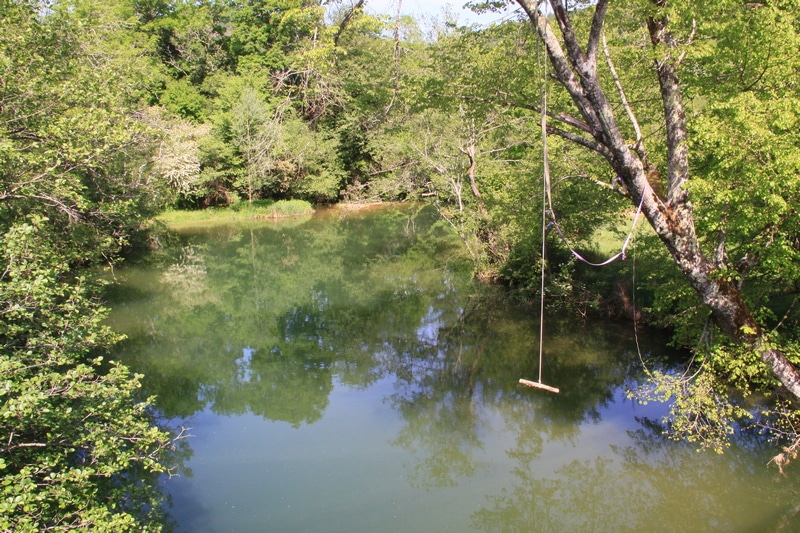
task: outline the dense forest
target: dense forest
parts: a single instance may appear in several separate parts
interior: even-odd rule
[[[182,437],[156,425],[150,399],[141,396],[138,377],[107,357],[120,337],[104,325],[103,288],[118,261],[131,251],[148,245],[153,216],[167,209],[209,209],[296,200],[312,203],[411,201],[433,203],[461,238],[482,280],[508,285],[510,297],[539,298],[539,266],[547,265],[547,302],[581,314],[614,314],[671,329],[676,345],[691,347],[695,358],[684,376],[654,374],[639,398],[672,398],[672,435],[720,452],[739,423],[774,439],[780,468],[800,452],[800,313],[797,308],[800,280],[800,5],[797,0],[691,2],[662,0],[469,2],[477,12],[514,4],[517,14],[489,27],[464,27],[447,20],[424,24],[403,15],[368,15],[365,0],[112,0],[0,0],[0,311],[0,473],[0,531],[92,529],[98,531],[159,530],[162,507],[153,480],[171,472]],[[583,265],[570,247],[591,261],[600,261],[608,240],[623,242],[635,215],[643,217],[635,241],[639,273],[633,278],[631,260],[610,271]],[[753,413],[740,399],[755,394],[769,397],[771,408]],[[548,255],[542,258],[542,235],[546,235]]]

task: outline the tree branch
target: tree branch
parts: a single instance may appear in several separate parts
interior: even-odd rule
[[[689,168],[686,118],[677,72],[677,64],[673,62],[671,53],[667,53],[663,59],[656,62],[656,67],[659,81],[662,103],[664,110],[668,152],[667,157],[667,202],[671,207],[682,206],[688,208],[688,193],[683,186],[689,178]],[[667,31],[667,18],[648,18],[647,26],[653,45],[664,45],[673,50],[676,45],[674,37]]]
[[[564,40],[569,57],[574,59],[579,58],[583,61],[586,59],[582,51],[579,43],[575,34],[564,3],[560,0],[552,0],[550,4]]]
[[[354,16],[357,11],[363,8],[364,0],[359,0],[345,16],[339,25],[333,39],[334,46],[338,46],[339,39],[349,23]]]
[[[597,141],[583,137],[579,135],[548,125],[547,128],[547,132],[558,136],[598,153],[608,160],[609,159],[613,158],[613,155],[607,147]]]
[[[556,78],[568,92],[581,113],[586,124],[590,127],[592,135],[596,138],[603,134],[600,121],[587,96],[581,83],[577,78],[569,60],[556,36],[550,28],[546,17],[539,9],[539,3],[532,0],[517,0],[534,23],[538,34],[545,44],[551,63],[554,68]],[[579,58],[584,58],[576,41],[574,45]],[[555,0],[551,3],[561,5],[563,11],[563,4]],[[561,14],[566,17],[566,13]]]
[[[457,97],[466,100],[473,100],[478,102],[498,105],[503,104],[512,107],[533,111],[537,113],[541,113],[541,108],[537,105],[531,104],[510,99],[507,93],[498,90],[497,94],[503,98],[498,100],[470,95],[461,95]],[[581,130],[592,135],[593,130],[587,123],[571,115],[564,113],[555,113],[548,111],[547,114],[548,117]],[[445,95],[434,93],[429,96],[436,97],[440,97]]]
[[[471,143],[466,147],[468,148],[459,147],[459,151],[468,157],[469,162],[469,166],[467,170],[467,175],[469,179],[472,192],[475,197],[480,200],[481,198],[481,194],[477,186],[475,179],[476,160],[475,153],[475,145]]]
[[[611,191],[624,197],[629,197],[630,195],[625,189],[615,186],[614,182],[610,183],[605,182],[591,176],[584,174],[571,175],[563,176],[558,179],[559,182],[574,178],[577,178],[589,181],[597,186]]]
[[[643,145],[643,138],[638,121],[628,101],[620,80],[611,58],[611,57],[604,34],[601,36],[602,41],[603,51],[606,58],[607,64],[614,80],[616,86],[622,103],[636,134],[636,141],[634,149],[642,160],[645,163],[648,159],[646,152]]]
[[[596,72],[597,64],[597,54],[600,40],[602,33],[603,24],[608,5],[608,0],[598,0],[594,14],[587,47],[587,54],[588,66],[594,72]]]

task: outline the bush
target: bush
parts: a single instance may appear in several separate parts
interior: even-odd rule
[[[103,356],[121,338],[102,324],[107,312],[96,300],[100,285],[89,274],[72,272],[59,243],[46,219],[36,218],[13,225],[2,238],[0,259],[5,267],[0,280],[0,342],[5,349],[0,354],[0,471],[4,480],[0,487],[0,531],[40,531],[54,529],[90,528],[95,531],[160,531],[162,496],[155,481],[166,469],[164,464],[172,443],[170,434],[155,426],[149,412],[150,400],[139,398],[139,378],[119,364],[105,364]]]
[[[302,200],[282,200],[274,203],[269,209],[269,215],[276,218],[298,216],[310,214],[313,212],[313,208],[309,202]]]

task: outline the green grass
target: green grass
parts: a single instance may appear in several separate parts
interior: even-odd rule
[[[596,249],[598,253],[603,256],[608,255],[612,255],[619,252],[624,242],[625,236],[621,232],[630,230],[630,226],[625,227],[621,224],[618,229],[601,228],[595,231],[591,239],[591,243]]]
[[[201,210],[167,210],[156,217],[157,220],[169,226],[204,224],[211,224],[217,222],[229,222],[265,219],[277,219],[302,216],[313,213],[313,209],[310,203],[300,200],[282,200],[277,202],[266,200],[254,200],[251,205],[246,201],[242,201],[229,207],[219,208],[209,208]]]
[[[608,227],[602,227],[597,229],[593,234],[590,243],[596,250],[600,256],[609,256],[620,252],[626,238],[631,230],[632,218],[624,218],[619,221],[614,228]],[[651,234],[652,230],[642,215],[636,226],[636,238]]]

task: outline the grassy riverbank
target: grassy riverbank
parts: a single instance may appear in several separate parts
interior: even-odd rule
[[[213,207],[201,210],[167,210],[156,217],[157,220],[169,226],[175,226],[201,224],[220,222],[243,221],[265,219],[278,219],[303,216],[312,214],[314,210],[310,203],[300,200],[282,200],[278,201],[256,200],[251,203],[243,201],[228,207],[217,208]]]

